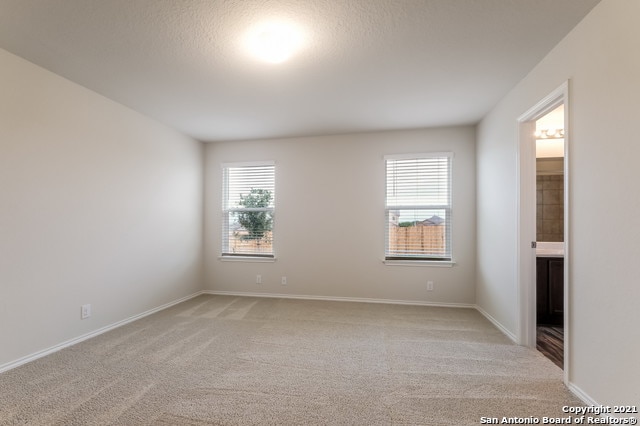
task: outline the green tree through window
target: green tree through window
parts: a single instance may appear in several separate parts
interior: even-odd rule
[[[241,235],[241,238],[247,240],[262,240],[267,232],[271,231],[273,219],[271,211],[239,211],[235,213],[240,224],[248,233]],[[238,205],[248,210],[256,208],[265,208],[269,206],[272,200],[272,194],[270,190],[255,188],[251,188],[249,194],[245,195],[240,194],[240,199]]]

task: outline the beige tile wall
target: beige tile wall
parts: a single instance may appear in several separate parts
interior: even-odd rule
[[[563,199],[564,199],[563,175],[541,175],[537,177],[537,241],[554,242],[563,242],[564,222],[563,223],[564,211]]]

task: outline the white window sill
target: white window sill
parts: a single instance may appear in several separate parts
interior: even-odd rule
[[[388,266],[410,266],[433,267],[445,267],[449,268],[454,266],[456,262],[452,260],[450,261],[443,261],[421,260],[383,260],[383,263]]]
[[[218,257],[218,260],[228,262],[239,262],[262,263],[272,263],[276,261],[276,257],[268,257],[246,256],[222,256],[222,255]]]

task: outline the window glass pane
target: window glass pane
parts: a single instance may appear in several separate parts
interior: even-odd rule
[[[223,166],[224,173],[223,226],[223,255],[264,256],[273,257],[273,230],[275,191],[275,175],[274,164],[259,164],[261,165],[238,166]]]
[[[451,157],[448,153],[440,155],[418,155],[414,157],[390,158],[386,160],[386,247],[385,258],[390,259],[410,259],[451,260]]]
[[[446,157],[435,157],[433,158],[423,158],[392,160],[387,160],[387,206],[412,206],[447,205],[449,198],[449,165],[450,159]]]
[[[227,184],[227,196],[224,204],[225,208],[232,208],[241,207],[241,196],[246,196],[254,190],[261,190],[271,194],[268,204],[263,207],[273,207],[275,202],[274,181],[274,165],[261,165],[259,166],[248,166],[230,167],[226,168]]]
[[[447,253],[447,219],[448,215],[446,209],[421,209],[419,210],[388,210],[388,217],[387,242],[388,240],[387,257],[445,257]]]
[[[272,234],[273,212],[230,212],[228,215],[229,228],[228,233],[228,249],[225,254],[248,255],[273,255]],[[244,222],[247,221],[253,225],[248,225]]]

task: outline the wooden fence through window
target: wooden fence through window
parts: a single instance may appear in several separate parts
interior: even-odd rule
[[[427,225],[417,224],[412,226],[403,227],[396,225],[390,225],[389,230],[389,254],[394,255],[410,254],[413,255],[444,255],[446,250],[445,231],[445,224],[433,225]]]
[[[392,255],[400,255],[404,254],[417,255],[444,255],[446,250],[445,229],[445,224],[433,225],[426,225],[419,224],[403,227],[396,225],[390,225],[389,230],[389,253]],[[244,253],[267,254],[272,253],[272,233],[268,231],[263,238],[259,240],[243,239],[242,236],[247,234],[245,230],[230,236],[230,248],[232,253]]]

